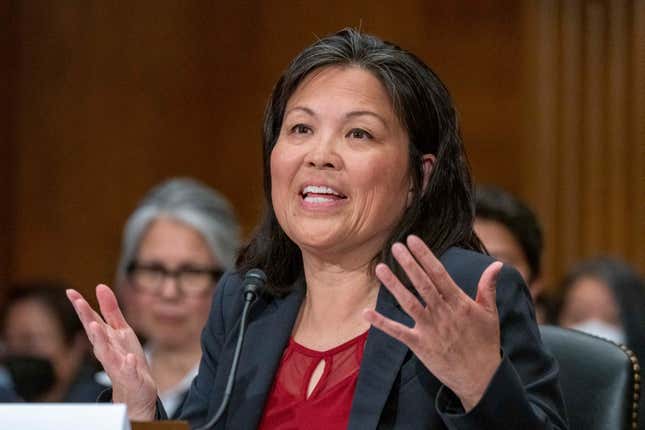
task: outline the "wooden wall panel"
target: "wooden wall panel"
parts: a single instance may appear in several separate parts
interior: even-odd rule
[[[624,0],[616,0],[608,3],[607,68],[607,140],[610,149],[607,154],[607,167],[610,172],[622,172],[618,174],[610,174],[608,180],[608,208],[607,219],[617,221],[608,223],[608,242],[605,246],[609,252],[616,255],[626,252],[626,248],[629,225],[628,218],[628,159],[629,153],[627,88],[629,76],[627,72],[627,56],[629,28],[627,24],[628,2]]]
[[[645,144],[643,105],[645,74],[643,70],[643,1],[624,1],[576,0],[564,2],[543,0],[525,2],[526,42],[525,55],[532,56],[527,63],[527,79],[528,105],[525,111],[529,120],[535,119],[535,128],[525,126],[525,164],[527,168],[524,185],[527,199],[535,204],[546,231],[546,265],[551,283],[573,263],[581,258],[604,254],[624,258],[643,273],[645,266],[643,250],[645,214],[643,151]]]
[[[12,234],[14,227],[12,215],[14,205],[13,198],[13,175],[14,171],[13,166],[14,143],[12,139],[12,110],[13,100],[12,86],[14,74],[16,40],[14,22],[14,10],[12,2],[1,2],[0,7],[0,26],[3,30],[0,34],[0,59],[4,66],[0,68],[0,98],[2,102],[0,106],[0,187],[3,197],[0,207],[0,286],[10,279],[12,246],[13,246]],[[4,296],[4,291],[0,288],[0,305]]]
[[[514,1],[431,3],[419,0],[402,1],[392,5],[335,0],[323,4],[296,2],[282,8],[259,1],[216,5],[206,1],[144,1],[128,4],[97,1],[61,2],[46,0],[37,6],[17,1],[18,78],[15,89],[17,167],[15,174],[16,203],[13,212],[16,235],[11,244],[15,258],[10,266],[11,278],[53,277],[63,279],[88,292],[96,282],[112,280],[123,222],[138,200],[151,185],[169,176],[192,175],[222,190],[234,202],[246,231],[252,229],[261,208],[260,149],[260,124],[264,104],[275,79],[293,56],[317,37],[347,26],[359,26],[414,51],[435,68],[454,94],[462,119],[464,134],[475,172],[482,181],[498,183],[517,190],[520,179],[516,163],[520,126],[513,119],[522,103],[517,94],[521,84],[519,26],[516,19],[521,7]]]
[[[123,222],[145,190],[162,179],[178,175],[192,175],[221,190],[234,204],[248,234],[261,212],[260,131],[263,107],[273,84],[290,59],[316,38],[346,26],[358,26],[410,49],[432,66],[449,86],[457,105],[468,152],[477,181],[498,184],[524,197],[540,213],[547,235],[546,267],[551,281],[579,257],[610,249],[643,268],[643,206],[635,203],[643,192],[643,96],[643,0],[610,2],[575,0],[569,2],[500,0],[441,2],[402,0],[394,3],[366,1],[292,2],[280,6],[259,1],[216,3],[206,1],[148,0],[125,4],[95,0],[72,2],[42,1],[37,7],[28,2],[8,2],[15,31],[8,37],[17,71],[9,89],[11,134],[8,147],[13,148],[12,162],[0,159],[1,178],[13,202],[0,215],[11,235],[0,247],[0,267],[9,279],[60,278],[87,292],[96,282],[112,280]]]
[[[632,238],[629,242],[629,253],[633,256],[633,260],[640,265],[641,273],[645,272],[645,142],[645,91],[645,0],[635,0],[632,5],[630,13],[632,17],[632,31],[629,43],[630,55],[630,73],[631,71],[629,94],[630,119],[629,136],[630,147],[629,158],[629,196],[636,196],[636,201],[630,201],[629,212],[631,216],[629,224],[629,233]]]
[[[584,33],[585,61],[583,75],[578,78],[584,81],[583,120],[583,140],[584,156],[580,158],[583,169],[583,206],[578,211],[578,216],[582,223],[584,233],[583,240],[583,254],[589,254],[596,250],[605,249],[604,239],[607,226],[605,222],[608,211],[607,174],[605,163],[607,153],[606,130],[606,120],[605,61],[606,55],[605,37],[606,23],[603,5],[598,2],[587,2],[583,11],[586,23]]]
[[[117,257],[122,225],[136,203],[150,186],[165,178],[178,175],[194,176],[217,187],[232,199],[248,230],[259,209],[258,199],[251,197],[259,191],[259,120],[265,99],[256,97],[252,60],[256,34],[252,32],[254,7],[241,5],[222,10],[213,5],[178,2],[137,2],[126,8],[117,4],[101,2],[63,3],[51,1],[38,8],[22,3],[19,12],[19,79],[17,83],[16,128],[17,163],[15,260],[12,266],[12,278],[48,277],[63,278],[79,288],[88,289],[98,281],[111,282]]]
[[[581,109],[582,104],[583,84],[579,78],[583,67],[582,60],[583,33],[582,0],[573,0],[564,3],[562,11],[562,21],[567,23],[562,28],[562,89],[559,95],[562,123],[559,135],[559,141],[567,144],[558,145],[558,154],[561,159],[558,175],[561,193],[561,208],[557,221],[560,226],[561,239],[551,255],[560,256],[565,267],[575,263],[577,253],[581,246],[582,234],[578,210],[581,204],[580,159],[583,155],[582,134],[580,125],[583,117]]]
[[[524,121],[525,138],[521,140],[523,155],[521,162],[523,169],[522,185],[524,189],[521,195],[537,213],[544,230],[547,251],[544,256],[543,269],[549,282],[549,275],[554,269],[553,252],[547,252],[555,245],[551,239],[553,226],[557,224],[555,203],[553,192],[557,182],[557,149],[558,131],[557,112],[558,100],[556,64],[558,60],[557,49],[557,39],[559,12],[557,0],[548,0],[541,3],[531,2],[526,3],[527,10],[525,23],[526,63],[526,72],[525,90],[533,104],[528,104]]]

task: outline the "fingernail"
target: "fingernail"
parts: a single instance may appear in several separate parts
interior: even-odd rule
[[[407,238],[409,242],[410,241],[423,242],[423,240],[418,236],[414,234],[409,234]]]
[[[502,266],[503,268],[503,264],[502,262],[498,262],[498,268],[494,275],[493,280],[494,283],[496,283],[498,279],[501,272]]]

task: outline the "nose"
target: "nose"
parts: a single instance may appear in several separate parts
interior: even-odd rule
[[[304,160],[307,166],[319,169],[329,169],[336,170],[341,168],[342,164],[342,158],[338,151],[338,140],[335,136],[330,134],[331,135],[322,136],[318,139],[312,141],[312,145]]]
[[[177,300],[180,296],[180,288],[178,282],[177,276],[166,276],[163,281],[160,290],[159,296],[164,299],[169,300]]]

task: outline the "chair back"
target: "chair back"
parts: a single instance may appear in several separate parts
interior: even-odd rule
[[[579,331],[544,325],[540,326],[543,342],[560,364],[560,381],[571,430],[633,430],[637,429],[639,388],[640,380],[638,362],[635,355],[623,345],[619,345],[608,340],[587,334]]]

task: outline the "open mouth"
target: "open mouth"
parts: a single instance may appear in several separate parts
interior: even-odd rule
[[[344,194],[332,188],[326,186],[310,185],[306,185],[301,192],[301,196],[305,202],[312,203],[324,203],[342,200],[348,198]]]

